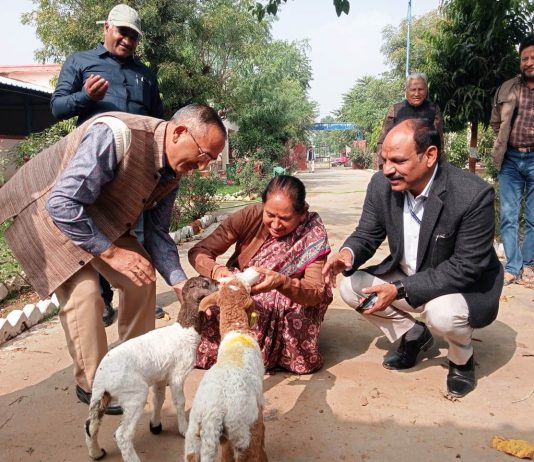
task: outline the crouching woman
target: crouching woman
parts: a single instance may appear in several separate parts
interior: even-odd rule
[[[265,276],[252,289],[253,298],[256,302],[257,322],[251,329],[261,348],[266,369],[270,370],[279,367],[300,374],[312,373],[323,365],[318,346],[320,327],[328,306],[332,301],[331,287],[325,283],[322,273],[330,248],[325,227],[317,213],[308,211],[308,205],[305,201],[305,187],[300,180],[292,176],[280,175],[270,181],[262,195],[262,203],[248,206],[227,218],[214,232],[198,243],[189,252],[189,262],[202,275],[217,279],[252,266]],[[220,336],[218,328],[218,309],[214,307],[212,316],[204,328],[197,354],[197,367],[210,368],[216,361]],[[227,251],[234,243],[236,250],[225,265],[218,264],[216,259]]]

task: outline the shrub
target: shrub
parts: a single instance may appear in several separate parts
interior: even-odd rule
[[[354,146],[349,154],[349,158],[357,164],[359,168],[368,169],[373,167],[373,154],[369,150],[365,150],[358,146]]]
[[[251,161],[239,160],[236,170],[236,178],[243,193],[248,194],[256,193],[257,194],[261,194],[267,185],[267,184],[273,175],[272,173],[274,165],[270,162],[266,160],[257,161]]]
[[[38,133],[33,133],[17,144],[14,148],[14,150],[18,166],[21,166],[25,161],[30,159],[40,152],[58,141],[76,128],[76,122],[77,118],[72,118],[70,119],[61,121],[46,129]]]
[[[4,237],[5,230],[7,229],[11,222],[10,220],[0,225],[0,282],[5,281],[14,276],[21,273],[22,270],[18,264],[7,244]]]
[[[215,196],[217,190],[221,183],[218,177],[210,172],[208,176],[203,177],[199,171],[195,171],[190,174],[182,177],[176,201],[172,213],[170,230],[174,231],[207,214],[217,209],[218,205]]]
[[[464,169],[468,160],[468,150],[466,129],[456,132],[446,133],[444,137],[444,148],[446,160],[453,165],[461,169]]]
[[[478,142],[478,156],[484,165],[486,169],[486,175],[492,179],[497,180],[498,176],[498,172],[496,168],[491,154],[494,142],[495,136],[491,128],[487,127],[489,128],[483,130],[479,129],[480,135]]]

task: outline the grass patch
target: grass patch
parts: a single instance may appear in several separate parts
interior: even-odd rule
[[[222,195],[231,195],[241,190],[240,186],[236,184],[231,185],[225,184],[223,184],[217,187],[217,194]]]
[[[49,314],[44,317],[43,318],[40,322],[41,323],[49,321],[56,317],[59,314],[60,308],[56,306]]]

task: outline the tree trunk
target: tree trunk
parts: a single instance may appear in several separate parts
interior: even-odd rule
[[[475,122],[471,122],[470,127],[470,137],[469,160],[469,172],[475,173],[476,168],[476,164],[478,156],[477,154],[478,134],[478,123],[476,120]]]

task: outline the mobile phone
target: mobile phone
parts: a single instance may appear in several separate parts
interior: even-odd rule
[[[370,294],[356,307],[356,311],[361,312],[365,311],[373,307],[377,299],[378,298],[377,293],[374,292]]]

